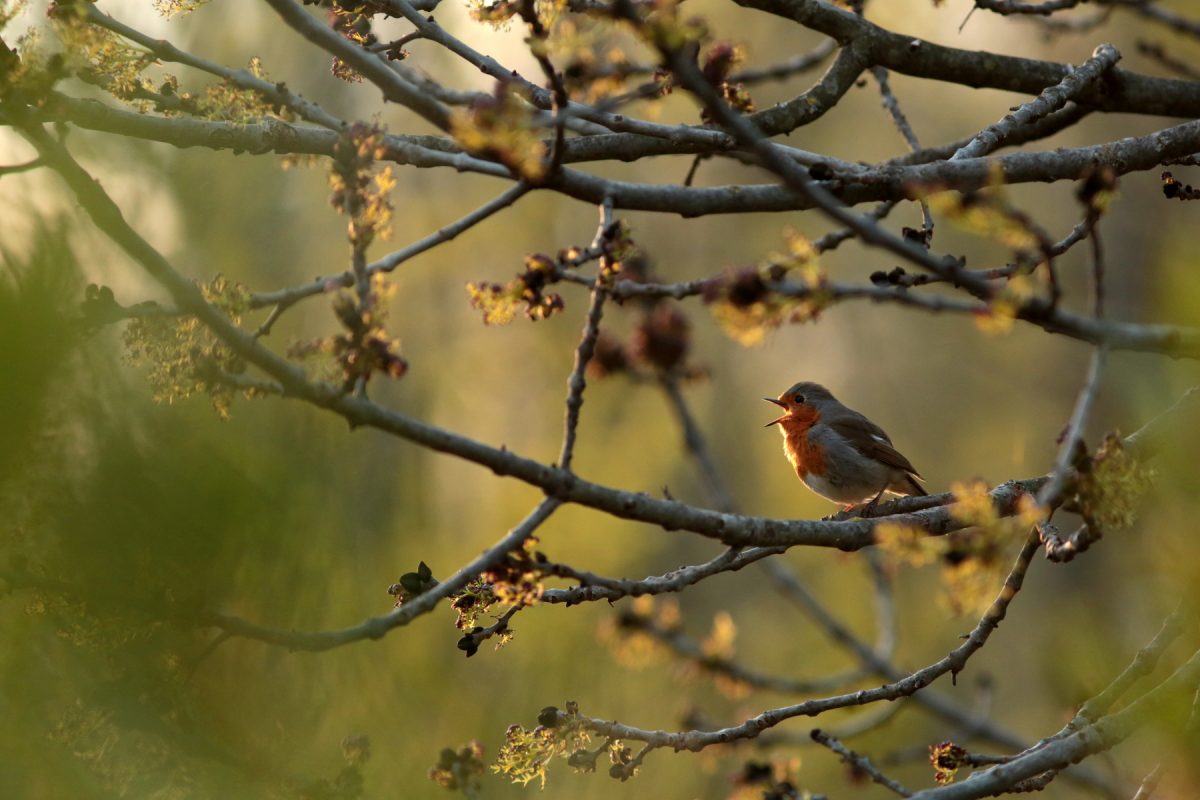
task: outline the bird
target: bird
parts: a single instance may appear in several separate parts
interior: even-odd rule
[[[801,481],[820,496],[844,505],[844,511],[866,501],[871,509],[885,493],[900,495],[927,495],[918,480],[923,480],[909,460],[895,449],[887,433],[863,415],[840,403],[828,389],[816,383],[803,381],[795,384],[776,398],[762,398],[784,409],[785,413],[764,427],[778,425],[784,440],[783,450]]]

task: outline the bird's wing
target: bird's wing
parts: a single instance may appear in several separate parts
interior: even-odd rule
[[[834,417],[821,420],[839,434],[857,450],[864,455],[891,467],[919,477],[920,475],[907,458],[895,449],[886,433],[871,421],[859,414],[840,414]]]

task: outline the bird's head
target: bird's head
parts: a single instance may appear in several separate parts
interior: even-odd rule
[[[784,409],[784,414],[768,423],[764,427],[782,423],[791,423],[811,425],[819,418],[822,407],[829,403],[836,401],[830,392],[821,385],[810,382],[798,382],[775,398],[762,398]]]

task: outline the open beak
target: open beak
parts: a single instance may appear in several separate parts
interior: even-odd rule
[[[786,409],[787,407],[785,403],[774,398],[764,397],[763,399],[780,407]],[[784,415],[764,425],[764,427],[769,427],[783,421],[788,416],[785,413]]]

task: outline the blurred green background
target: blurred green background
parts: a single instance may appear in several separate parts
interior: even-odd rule
[[[510,722],[533,726],[538,709],[575,699],[587,715],[674,730],[692,710],[722,724],[795,699],[760,691],[733,699],[665,657],[631,670],[596,633],[615,611],[606,604],[538,607],[516,616],[513,642],[464,660],[447,606],[384,638],[314,655],[233,639],[206,653],[217,631],[193,627],[189,615],[214,608],[285,629],[341,628],[390,609],[386,587],[423,559],[442,578],[496,540],[540,499],[537,490],[286,400],[238,401],[223,423],[200,396],[170,407],[153,403],[143,373],[123,362],[119,325],[78,341],[67,327],[89,281],[109,285],[124,304],[164,295],[95,229],[51,175],[37,171],[0,180],[0,744],[0,795],[7,797],[296,797],[342,770],[341,739],[365,733],[373,755],[362,771],[366,797],[447,797],[424,776],[442,748],[480,739],[491,761]],[[1087,365],[1086,346],[1021,326],[1007,336],[985,336],[967,319],[858,303],[832,308],[817,323],[783,328],[754,350],[729,341],[698,301],[687,302],[695,353],[711,377],[685,390],[726,480],[744,512],[784,518],[817,518],[833,509],[795,481],[761,399],[801,379],[819,381],[887,429],[938,492],[968,477],[994,482],[1046,472]],[[508,211],[398,269],[390,325],[412,367],[405,379],[372,392],[404,413],[549,463],[558,455],[565,384],[587,300],[581,289],[563,286],[567,312],[548,321],[485,328],[463,292],[467,280],[508,281],[527,255],[591,241],[596,209],[538,192]],[[1140,522],[1066,566],[1037,561],[1005,624],[959,679],[934,686],[1033,741],[1054,731],[1146,642],[1182,594],[1200,600],[1198,430],[1186,426],[1156,463],[1160,477]],[[220,272],[257,290],[293,285],[346,268],[345,222],[328,207],[323,166],[282,170],[278,158],[189,150],[73,130],[68,143],[141,231],[185,274],[203,281]],[[375,119],[394,132],[427,132],[412,116],[379,105],[376,89],[336,81],[327,60],[257,4],[217,0],[188,16],[165,22],[143,1],[101,3],[101,8],[185,48],[236,67],[259,55],[270,74],[345,117]],[[1108,251],[1112,317],[1200,324],[1200,258],[1195,249],[1196,207],[1162,200],[1157,173],[1128,175],[1102,229]],[[707,504],[662,393],[617,376],[589,387],[575,465],[591,481]],[[737,656],[769,673],[819,677],[852,663],[752,569],[711,579],[678,597],[686,630],[702,638],[721,609],[737,623]],[[1028,21],[977,14],[958,32],[970,2],[873,3],[873,20],[937,42],[1078,63],[1101,41],[1114,41],[1130,68],[1158,74],[1133,43],[1165,36],[1126,15],[1101,30],[1045,41]],[[664,280],[701,278],[781,249],[786,226],[815,237],[829,228],[814,212],[684,219],[621,212]],[[537,533],[550,558],[606,575],[638,578],[709,558],[719,550],[709,541],[567,506]],[[699,755],[656,752],[628,784],[553,764],[545,798],[726,798],[739,763],[770,754],[746,745]],[[1088,434],[1134,430],[1200,380],[1195,363],[1115,353]],[[372,256],[426,235],[505,189],[501,182],[442,170],[397,169],[395,236]],[[1025,98],[892,76],[893,87],[924,145],[976,132]],[[975,622],[942,609],[935,568],[898,574],[899,666],[916,669],[944,655]],[[870,82],[789,143],[849,159],[873,161],[905,151]],[[860,558],[799,550],[785,558],[814,591],[864,637],[874,638],[873,607]],[[697,0],[687,7],[749,50],[751,67],[806,51],[819,38],[725,3]],[[955,728],[912,707],[853,745],[873,755],[954,738]],[[876,786],[849,786],[836,756],[799,744],[772,754],[799,757],[799,785],[836,796],[884,797]],[[437,19],[507,64],[528,68],[519,31],[498,32],[470,23],[457,0],[445,0]],[[1010,196],[1058,237],[1078,220],[1070,184],[1016,187]],[[1099,114],[1036,148],[1089,144],[1168,127],[1174,120]],[[326,299],[292,310],[269,337],[275,346],[337,330]],[[851,242],[821,260],[835,281],[861,283],[893,260]],[[933,245],[979,266],[1005,263],[1004,250],[939,223]],[[456,86],[490,89],[477,74],[418,41],[410,63]],[[690,158],[586,167],[614,177],[680,182]],[[1131,779],[1153,767],[1159,743],[1145,736],[1110,758]],[[1074,306],[1086,309],[1086,245],[1060,260]],[[705,161],[700,184],[765,180],[742,166]],[[796,94],[813,76],[751,89],[760,107]],[[29,147],[0,129],[0,164],[29,158]],[[912,786],[929,785],[932,771],[918,759],[893,771]],[[530,792],[488,775],[483,796],[512,798]],[[609,309],[607,329],[624,336],[636,319],[632,309]],[[694,120],[689,100],[672,97],[661,119]],[[888,225],[920,225],[916,207],[897,208]],[[783,724],[801,738],[824,718]],[[1172,53],[1194,59],[1200,48],[1171,40]],[[1051,796],[1078,796],[1060,780]],[[181,70],[192,89],[209,81]]]

